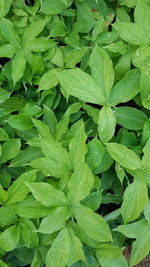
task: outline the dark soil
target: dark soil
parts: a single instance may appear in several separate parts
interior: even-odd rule
[[[135,266],[133,267],[150,267],[150,253],[143,261]],[[126,247],[123,254],[125,254],[123,255],[127,258],[128,262],[131,254],[131,247],[127,247],[127,249]]]

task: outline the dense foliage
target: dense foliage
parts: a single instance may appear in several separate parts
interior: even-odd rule
[[[142,260],[150,251],[150,202],[148,196],[150,184],[150,66],[150,0],[6,0],[0,0],[0,55],[1,59],[0,88],[0,221],[0,267],[12,267],[30,265],[34,267],[41,267],[45,264],[49,267],[127,267],[128,263],[122,253],[125,246],[132,246],[130,266],[134,266]]]

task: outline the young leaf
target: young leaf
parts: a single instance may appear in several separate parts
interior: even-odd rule
[[[16,46],[15,46],[11,44],[4,44],[6,45],[2,45],[0,48],[0,57],[12,58],[13,57],[17,50]]]
[[[68,202],[63,192],[54,188],[52,185],[46,183],[40,182],[38,183],[28,183],[27,185],[32,193],[35,199],[43,204],[44,206],[49,207],[62,207],[67,205],[68,203]]]
[[[22,49],[23,50],[19,50],[16,54],[12,61],[12,76],[14,84],[14,85],[23,77],[26,65],[26,61],[24,55],[24,50]]]
[[[150,6],[145,3],[144,2],[140,0],[140,2],[139,0],[135,9],[134,15],[135,21],[136,24],[140,25],[141,29],[145,32],[148,39],[150,42],[150,31],[149,27],[150,19]]]
[[[42,220],[40,226],[38,230],[38,232],[46,234],[52,234],[52,233],[61,229],[64,227],[66,222],[69,217],[69,209],[66,207],[60,207],[53,209],[49,215]]]
[[[79,205],[77,206],[73,206],[73,214],[75,217],[77,221],[77,222],[82,229],[87,235],[90,238],[96,241],[103,242],[108,242],[112,240],[111,233],[108,224],[104,221],[102,217],[90,209],[83,206],[83,205]]]
[[[0,234],[0,246],[1,250],[7,252],[12,250],[15,249],[19,241],[20,237],[20,226],[16,224],[16,225],[9,228]]]
[[[115,143],[110,143],[106,144],[107,149],[111,157],[122,166],[129,169],[134,170],[139,168],[140,170],[142,167],[142,163],[141,161],[135,152],[130,149],[129,149],[125,146],[121,144]]]
[[[86,155],[85,160],[88,165],[92,170],[97,168],[101,162],[104,155],[104,148],[100,140],[97,137],[93,138],[89,143],[88,141],[87,148],[88,150]]]
[[[121,214],[125,223],[127,223],[136,219],[140,216],[141,213],[144,208],[146,202],[148,198],[148,191],[147,186],[144,182],[136,181],[136,180],[126,188],[123,198],[123,202],[121,208]]]
[[[109,103],[114,106],[120,103],[124,103],[129,101],[130,100],[138,94],[140,89],[140,75],[139,71],[135,70],[130,70],[125,76],[125,77],[116,84],[113,88],[109,99]]]
[[[69,189],[68,194],[68,198],[72,204],[78,202],[84,198],[88,195],[93,185],[94,180],[93,177],[92,173],[88,166],[83,162],[82,162],[76,166],[75,170],[72,175],[69,182],[68,187]]]
[[[9,125],[17,130],[24,131],[31,129],[33,126],[32,122],[29,116],[24,114],[20,114],[16,115],[10,116],[8,120],[6,120]]]
[[[7,141],[9,138],[8,134],[6,132],[3,128],[0,128],[0,141]]]
[[[93,78],[94,78],[96,84],[101,88],[102,92],[102,93],[105,97],[106,101],[107,101],[110,95],[111,89],[113,85],[114,81],[114,74],[113,65],[111,60],[109,56],[103,49],[99,47],[95,47],[90,56],[89,61],[89,65],[91,69],[91,73]]]
[[[72,95],[86,102],[90,102],[96,104],[102,105],[104,102],[105,101],[104,96],[100,88],[88,74],[77,68],[75,69],[65,70],[59,73],[58,76],[60,82],[66,91],[68,95]]]
[[[106,106],[103,106],[101,110],[100,109],[98,124],[98,128],[99,136],[103,143],[110,141],[109,140],[113,137],[115,131],[116,123],[116,119],[112,110],[110,107],[105,105]]]

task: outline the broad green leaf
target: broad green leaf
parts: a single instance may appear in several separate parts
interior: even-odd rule
[[[123,107],[114,108],[113,111],[116,118],[117,124],[121,125],[122,126],[127,129],[132,130],[139,130],[143,128],[145,121],[146,123],[147,118],[146,114],[143,112],[135,108],[131,107],[130,107],[125,106]]]
[[[4,206],[6,207],[1,207],[0,210],[0,226],[3,227],[7,225],[15,224],[16,223],[18,219],[14,212],[13,208],[12,207]]]
[[[4,18],[2,18],[0,22],[0,26],[1,32],[5,39],[9,41],[11,43],[9,44],[16,45],[19,49],[20,45],[20,39],[16,31],[15,31],[13,23],[8,19]]]
[[[122,252],[122,248],[117,247],[107,244],[101,244],[97,250],[96,248],[96,255],[100,262],[101,257],[103,260],[103,258],[106,259],[111,259],[111,260],[120,256],[121,256]]]
[[[8,134],[6,132],[3,128],[0,128],[0,141],[7,141],[9,138]]]
[[[111,157],[122,166],[129,169],[134,170],[139,168],[140,170],[142,167],[142,163],[140,159],[135,152],[125,146],[121,144],[115,143],[110,143],[106,144],[107,149]]]
[[[66,149],[62,147],[61,143],[60,143],[56,141],[51,138],[49,138],[46,140],[42,138],[41,139],[41,148],[44,155],[47,159],[51,161],[52,160],[58,163],[59,164],[61,164],[64,169],[67,173],[71,168],[71,164],[70,160],[69,155]],[[63,158],[62,156],[63,154]]]
[[[72,2],[71,0],[66,0],[65,2],[62,0],[55,0],[55,2],[52,0],[45,0],[43,3],[42,1],[41,10],[42,13],[51,15],[60,13],[62,10],[67,8]]]
[[[84,161],[84,158],[87,151],[86,143],[86,139],[87,137],[85,131],[84,123],[82,123],[79,129],[76,131],[75,135],[71,141],[69,145],[69,153],[73,168],[75,169],[79,163]]]
[[[10,116],[8,120],[6,120],[9,125],[17,130],[23,131],[31,129],[33,126],[32,122],[29,116],[24,114],[20,114],[16,115]]]
[[[140,89],[140,75],[139,71],[135,70],[128,71],[124,78],[117,83],[113,88],[109,99],[109,103],[113,106],[114,106],[120,103],[124,103],[129,101],[130,100],[138,94]]]
[[[72,95],[86,102],[90,102],[95,104],[99,104],[99,105],[103,104],[105,100],[101,90],[91,77],[88,74],[77,68],[75,69],[65,70],[59,73],[58,76],[59,79],[61,84],[64,88],[66,91],[68,95]]]
[[[109,56],[102,48],[98,47],[96,47],[92,52],[90,56],[89,63],[91,70],[92,77],[94,78],[96,84],[101,88],[102,92],[102,93],[105,97],[106,101],[107,101],[110,95],[111,89],[113,85],[114,81],[114,74],[113,65],[111,60]]]
[[[43,91],[48,90],[54,87],[58,84],[58,78],[56,74],[56,70],[54,69],[51,70],[43,74],[43,76],[41,78],[39,85],[38,91],[45,90]]]
[[[20,226],[16,224],[16,225],[9,228],[0,234],[0,247],[2,250],[7,252],[13,250],[17,245],[19,241],[20,237]]]
[[[150,60],[150,46],[146,45],[141,45],[139,48],[132,53],[132,57],[131,55],[133,65],[141,71],[148,72],[149,74]]]
[[[81,163],[77,165],[69,181],[68,186],[69,189],[68,194],[68,198],[72,204],[78,202],[87,196],[92,188],[94,180],[93,177],[93,175],[89,167],[83,162],[81,162]]]
[[[89,142],[88,141],[87,148],[87,153],[85,159],[86,162],[92,170],[98,167],[102,160],[104,153],[104,148],[100,140],[96,137],[94,138]]]
[[[13,0],[7,0],[9,1],[1,0],[0,3],[0,18],[4,17],[6,14],[7,16],[7,14],[9,10]],[[2,267],[4,267],[3,265]]]
[[[94,211],[98,210],[102,201],[102,191],[96,190],[98,191],[95,191],[86,196],[82,201],[81,199],[81,204],[93,210]]]
[[[48,39],[45,37],[39,37],[28,41],[24,44],[24,48],[33,52],[43,52],[47,50],[51,47],[55,45],[54,44],[52,40]]]
[[[42,153],[40,149],[35,147],[30,147],[30,146],[24,149],[25,150],[20,150],[20,151],[16,157],[12,160],[9,166],[10,167],[18,167],[23,166],[30,162],[30,161],[40,157],[42,156]]]
[[[22,49],[23,50],[19,50],[16,54],[12,61],[12,76],[14,84],[14,85],[23,77],[26,65],[26,61],[24,55],[24,50]]]
[[[148,191],[147,186],[144,182],[138,181],[135,180],[134,182],[127,187],[124,193],[122,206],[121,207],[121,214],[125,223],[127,223],[136,219],[140,216],[141,213],[144,208],[146,201],[147,203],[148,195]]]
[[[149,102],[150,96],[150,84],[149,86],[150,77],[149,72],[145,71],[143,71],[141,72],[140,87],[140,91],[141,95],[142,103],[145,108],[149,108],[150,106],[150,100]]]
[[[68,266],[70,266],[76,262],[80,261],[84,261],[85,263],[85,258],[82,246],[82,243],[80,239],[75,234],[72,228],[70,226],[68,230],[69,230],[70,244],[70,248],[68,262]]]
[[[56,238],[53,242],[50,249],[49,250],[46,257],[46,265],[49,266],[55,266],[64,267],[67,265],[69,254],[70,249],[69,238],[68,228],[66,227],[64,227],[58,234]]]
[[[52,135],[51,135],[49,127],[44,123],[40,120],[34,119],[32,117],[32,121],[40,136],[45,137],[52,137]]]
[[[149,226],[148,222],[146,220],[142,219],[142,220],[132,223],[124,225],[121,225],[117,227],[117,228],[113,230],[116,231],[117,231],[129,238],[134,239],[140,237],[142,233],[143,232],[147,231]]]
[[[130,22],[118,22],[114,27],[117,31],[122,39],[125,41],[131,43],[129,44],[138,45],[145,44],[149,43],[149,40],[147,36],[143,30],[140,25]]]
[[[113,136],[115,132],[116,123],[116,119],[112,110],[110,107],[105,105],[106,106],[103,106],[101,110],[100,110],[98,122],[98,131],[100,139],[104,142],[104,143],[109,141]]]
[[[125,172],[123,168],[116,162],[115,170],[118,178],[119,178],[119,179],[122,185],[125,176]]]
[[[144,154],[142,159],[142,163],[145,169],[150,169],[149,161],[150,155],[150,138],[149,138],[143,149]]]
[[[25,182],[28,183],[34,182],[35,178],[36,180],[36,175],[37,171],[33,170],[26,172],[22,174],[19,178],[16,179],[9,188],[8,191],[8,197],[6,203],[6,205],[10,205],[23,200],[26,196],[29,191],[29,189],[26,185]]]
[[[58,207],[58,208],[51,210],[51,213],[41,221],[40,228],[39,226],[38,232],[46,234],[51,234],[56,231],[58,231],[64,227],[66,222],[69,217],[69,209],[66,207]]]
[[[46,207],[41,204],[37,201],[31,196],[24,200],[13,205],[13,210],[14,208],[15,213],[21,217],[28,218],[36,218],[43,217],[49,214],[50,214],[51,210],[49,207]]]
[[[101,257],[98,258],[101,265],[103,267],[111,266],[112,267],[128,267],[128,264],[126,258],[122,255],[116,258],[112,259],[99,258]]]
[[[50,132],[51,132],[53,136],[55,136],[57,124],[57,120],[55,115],[53,111],[49,107],[45,106],[44,107],[44,111],[43,122],[49,126]]]
[[[33,39],[37,37],[43,29],[45,25],[46,21],[47,20],[43,20],[39,19],[40,20],[34,21],[24,30],[23,36],[23,40],[22,41],[24,46],[24,43],[28,42],[28,41]]]
[[[145,2],[140,0],[140,2],[139,0],[135,9],[134,15],[135,21],[136,24],[140,25],[141,29],[146,33],[146,36],[148,39],[150,43],[150,31],[149,27],[150,19],[150,6],[145,3],[143,3]]]
[[[0,57],[12,58],[16,52],[17,50],[16,46],[11,44],[4,44],[6,45],[2,45],[0,48]]]
[[[79,206],[73,206],[73,214],[75,217],[77,221],[77,222],[82,229],[87,235],[87,236],[96,241],[103,242],[108,242],[112,240],[111,233],[108,224],[105,222],[101,216],[97,214],[93,211],[92,210],[81,205],[77,205]]]
[[[145,205],[144,210],[144,215],[146,219],[148,222],[149,224],[150,222],[150,200],[148,200]]]
[[[142,261],[148,254],[150,250],[150,230],[149,228],[145,231],[143,231],[143,228],[140,236],[141,237],[137,238],[137,240],[133,243],[132,252],[131,250],[130,265],[129,265],[130,267],[134,266]]]
[[[2,163],[6,162],[11,159],[15,157],[16,157],[19,152],[21,144],[20,139],[11,139],[7,141],[2,145],[2,154],[0,158],[0,163]],[[9,154],[8,152],[9,150]]]
[[[10,94],[10,92],[8,92],[5,90],[0,88],[0,104],[4,102],[9,98]]]
[[[63,192],[57,189],[56,189],[51,185],[46,183],[40,182],[38,183],[28,183],[27,185],[32,193],[35,199],[43,204],[44,206],[49,207],[62,207],[67,205],[68,203],[68,202]]]

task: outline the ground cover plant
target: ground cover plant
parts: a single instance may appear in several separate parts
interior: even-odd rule
[[[149,199],[150,177],[150,68],[150,0],[30,0],[0,0],[0,56],[1,60],[0,85],[0,267],[30,266],[35,267],[91,267],[131,267],[136,265],[147,256],[150,250],[150,203]],[[132,247],[129,265],[123,253],[125,247]]]

